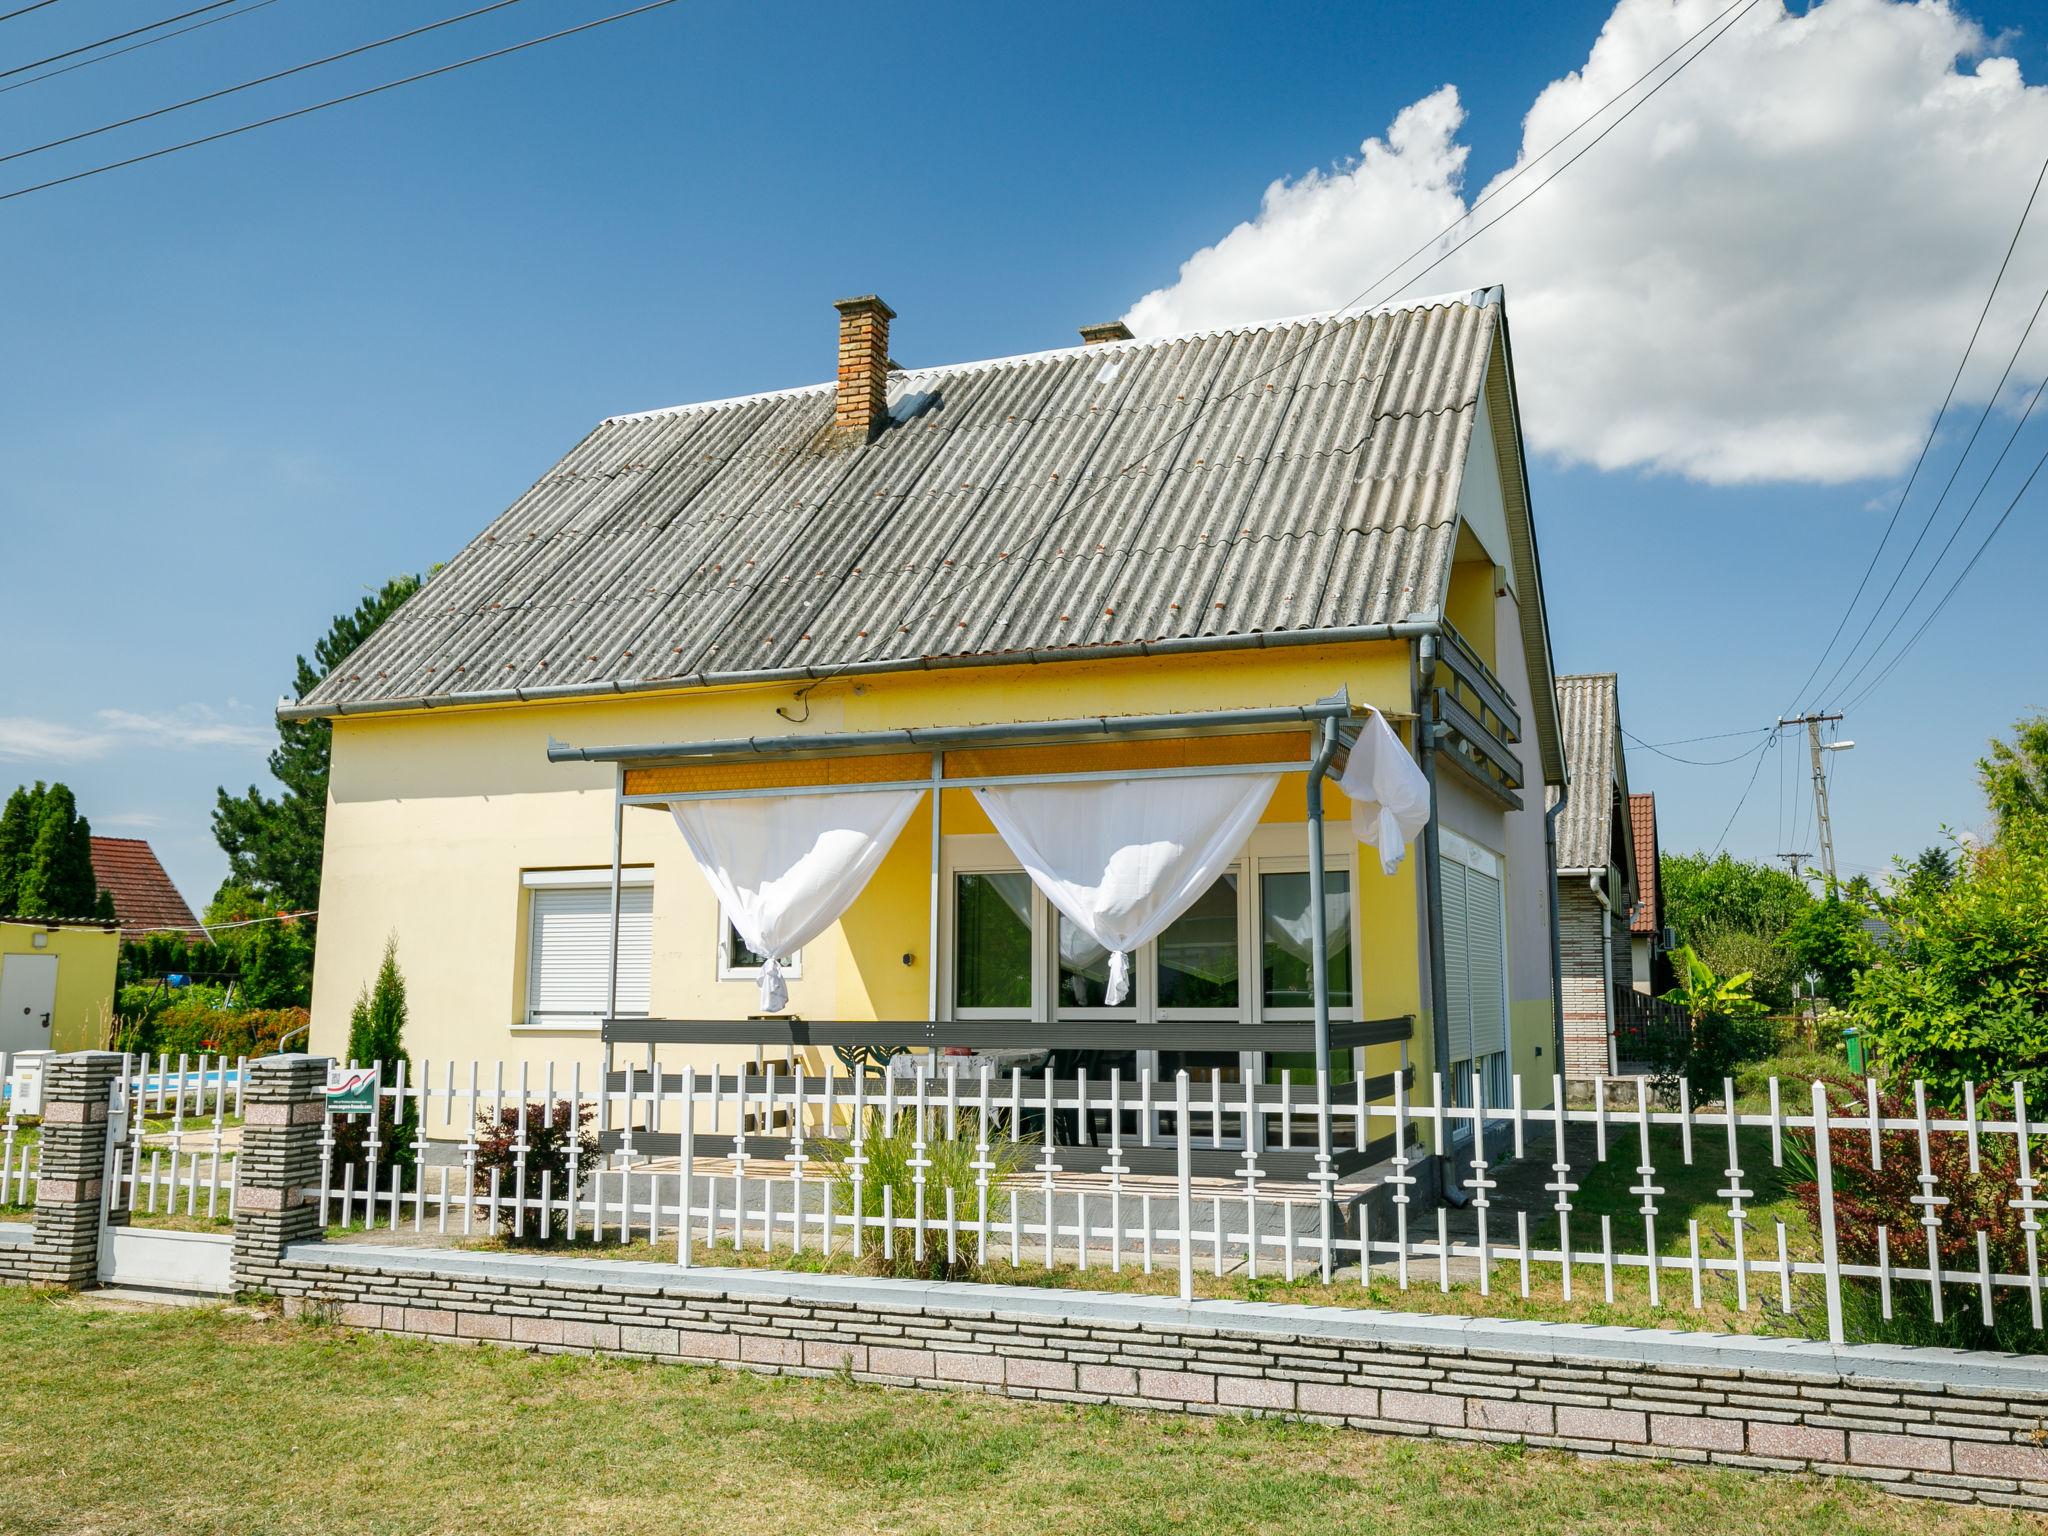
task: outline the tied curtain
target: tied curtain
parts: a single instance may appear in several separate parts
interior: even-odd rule
[[[699,801],[672,801],[668,807],[693,856],[746,945],[767,958],[759,977],[761,1011],[780,1012],[788,1001],[781,961],[837,921],[865,887],[926,791],[915,789]]]
[[[1379,711],[1370,708],[1337,784],[1351,800],[1353,833],[1357,841],[1378,848],[1383,873],[1390,876],[1398,870],[1407,844],[1427,825],[1430,812],[1429,782]]]
[[[1091,941],[1110,952],[1106,1005],[1123,1005],[1131,993],[1130,952],[1159,935],[1211,886],[1241,849],[1276,790],[1277,773],[978,788],[973,792],[1003,839],[1048,901]]]

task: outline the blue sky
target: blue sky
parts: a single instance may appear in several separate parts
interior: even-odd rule
[[[61,776],[100,830],[149,837],[196,906],[225,870],[206,826],[214,785],[262,781],[269,708],[330,618],[390,575],[446,558],[604,414],[812,381],[830,371],[834,297],[877,290],[899,311],[892,350],[910,363],[964,359],[1066,345],[1078,325],[1124,313],[1259,209],[1269,183],[1344,164],[1409,106],[1455,84],[1468,191],[1513,164],[1537,93],[1585,64],[1611,4],[1406,3],[1359,7],[738,7],[686,4],[274,129],[0,204],[0,460],[1,781]],[[1787,704],[1876,543],[1904,475],[1895,446],[1846,479],[1676,469],[1601,441],[1536,453],[1533,486],[1560,667],[1621,672],[1626,725],[1649,742],[1762,726]],[[1846,730],[1835,804],[1842,861],[1873,868],[1981,815],[1971,766],[1986,737],[2048,703],[2038,591],[2048,560],[2048,486],[2037,486],[1947,614]],[[1774,209],[1770,265],[1817,287],[1803,306],[1870,347],[1868,365],[1833,369],[1846,385],[1883,373],[1919,432],[1931,417],[2027,189],[1983,167],[1985,227],[1901,227],[1896,250],[1799,211],[1824,197],[1839,160],[1792,145],[1774,168],[1714,189],[1738,248],[1745,204]],[[434,19],[457,4],[278,0],[243,17],[0,97],[0,153]],[[526,0],[492,16],[153,124],[0,166],[0,191],[460,57],[619,8],[580,0]],[[1767,388],[1805,341],[1711,349],[1620,316],[1583,337],[1653,382],[1713,373],[1724,403]],[[1631,776],[1659,793],[1666,846],[1713,845],[1751,774],[1751,762],[1697,769],[1636,751]],[[68,0],[0,27],[0,70],[182,7]],[[1893,318],[1835,275],[1889,264],[1948,293],[1905,363],[1888,355]],[[1771,758],[1728,837],[1735,852],[1768,857],[1784,845],[1780,764]],[[1582,252],[1551,217],[1541,238],[1574,260],[1622,263],[1659,233],[1652,207],[1637,221],[1587,223]],[[2005,0],[1966,8],[2027,83],[2048,77],[2043,38],[2018,29],[2031,8]],[[1661,96],[1564,177],[1590,190],[1659,143]],[[1557,346],[1517,355],[1524,400],[1571,393],[1575,359]],[[1520,214],[1462,254],[1481,270],[1516,259]],[[1672,748],[1722,758],[1746,742]],[[2030,423],[2015,460],[2048,446]]]

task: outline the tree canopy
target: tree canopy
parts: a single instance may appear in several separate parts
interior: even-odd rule
[[[241,797],[219,788],[213,818],[214,834],[229,860],[229,884],[288,909],[312,909],[318,905],[331,753],[331,725],[323,721],[279,721],[279,745],[269,754],[268,765],[283,791],[273,799],[252,785]],[[350,612],[338,616],[314,649],[313,659],[296,657],[295,696],[303,699],[331,669],[356,649],[422,585],[418,576],[396,576]]]
[[[2015,723],[2013,741],[1993,740],[1987,756],[1978,761],[1980,780],[2000,839],[2031,824],[2036,829],[2048,824],[2048,715],[2037,715]]]
[[[37,782],[33,787],[17,787],[0,810],[0,914],[44,918],[114,918],[112,894],[100,888],[93,870],[89,821],[79,814],[73,792],[65,784]]]
[[[1921,862],[1902,868],[1885,912],[1893,934],[1858,981],[1855,1006],[1892,1077],[1925,1079],[1939,1101],[1961,1103],[1964,1083],[1975,1083],[1983,1096],[2010,1101],[2013,1081],[2024,1083],[2030,1115],[2048,1103],[2048,813],[2048,776],[2048,720],[2019,721],[2013,742],[1995,741],[1980,765],[1980,778],[1998,830],[1989,845],[1961,849],[1945,882]]]

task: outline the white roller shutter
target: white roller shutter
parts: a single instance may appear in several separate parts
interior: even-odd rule
[[[1507,1044],[1505,1009],[1504,946],[1500,880],[1476,869],[1465,870],[1466,924],[1468,937],[1471,1034],[1472,1053],[1477,1059],[1506,1050]]]
[[[610,892],[607,886],[549,886],[530,889],[530,937],[528,963],[528,1018],[535,1022],[556,1019],[596,1020],[605,1012],[610,932]],[[619,933],[617,1007],[621,1015],[646,1015],[650,1004],[652,887],[642,884],[622,887]]]
[[[1463,864],[1447,857],[1441,861],[1443,936],[1446,978],[1445,1010],[1451,1063],[1469,1061],[1473,1054],[1473,1016],[1471,1002],[1470,930],[1469,932],[1467,870]]]

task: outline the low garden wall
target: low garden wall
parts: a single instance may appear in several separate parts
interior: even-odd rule
[[[1400,1435],[1520,1442],[1584,1453],[1839,1475],[1878,1482],[1901,1494],[2048,1509],[2048,1360],[1975,1353],[1230,1302],[1082,1294],[996,1286],[703,1269],[612,1261],[295,1242],[266,1267],[264,1282],[294,1312],[354,1327],[454,1341],[701,1363],[773,1374],[848,1374],[875,1383],[1202,1414],[1281,1414]]]
[[[0,1223],[0,1284],[27,1284],[29,1279],[29,1265],[34,1236],[33,1226],[25,1223]]]

